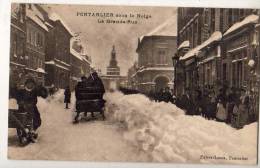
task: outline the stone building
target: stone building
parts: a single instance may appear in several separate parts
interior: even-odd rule
[[[47,26],[45,24],[43,15],[40,10],[39,11],[40,6],[36,4],[27,4],[26,7],[26,50],[25,57],[26,67],[25,69],[27,74],[34,77],[36,81],[40,84],[44,84],[45,78],[45,66],[46,44],[46,37],[49,30]]]
[[[58,88],[65,88],[65,87],[70,85],[70,40],[73,36],[74,34],[69,27],[63,20],[62,18],[50,9],[49,8],[45,8],[46,12],[47,11],[46,15],[47,15],[46,19],[47,25],[49,29],[49,33],[47,35],[47,46],[46,55],[45,68],[47,73],[46,78],[46,85],[49,86],[53,85]]]
[[[163,23],[150,32],[138,38],[138,42],[136,51],[138,55],[137,64],[129,70],[131,74],[128,79],[128,83],[130,83],[132,89],[136,89],[140,92],[146,94],[150,92],[151,90],[158,91],[166,87],[173,88],[173,80],[174,76],[173,75],[174,69],[172,63],[172,57],[176,52],[177,47],[176,46],[176,39],[177,41],[176,32],[176,16],[174,15],[168,19]]]
[[[144,93],[149,92],[152,88],[158,91],[168,86],[172,88],[173,86],[172,82],[173,80],[173,68],[171,60],[172,55],[175,53],[176,47],[176,36],[162,36],[158,35],[156,36],[144,36],[140,41],[137,48],[138,58],[138,66],[139,68],[136,74],[138,83],[138,90]]]
[[[11,20],[10,47],[10,84],[11,86],[11,82],[17,81],[21,82],[22,77],[25,75],[25,60],[26,32],[26,5],[24,4],[20,4],[12,3],[11,10]]]
[[[256,61],[256,58],[252,58],[255,53],[253,43],[255,35],[255,26],[259,21],[259,17],[254,13],[258,10],[248,9],[230,9],[208,8],[178,8],[178,51],[173,58],[173,60],[175,67],[175,91],[177,95],[183,94],[185,88],[189,88],[193,90],[198,88],[202,89],[213,89],[217,92],[221,87],[234,87],[238,88],[243,87],[252,87],[247,83],[250,77],[248,64],[251,59]]]

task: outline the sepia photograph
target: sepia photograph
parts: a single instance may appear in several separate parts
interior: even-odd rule
[[[7,156],[9,160],[42,160],[65,161],[114,162],[165,163],[239,165],[257,165],[258,161],[260,65],[260,9],[240,8],[217,8],[195,7],[101,5],[70,4],[12,3],[10,21],[10,48],[8,130],[8,152]]]

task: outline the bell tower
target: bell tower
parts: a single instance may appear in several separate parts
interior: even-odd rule
[[[116,55],[116,53],[115,46],[113,45],[111,53],[111,57],[109,66],[107,68],[107,75],[115,76],[119,76],[120,74],[120,69],[117,64]]]

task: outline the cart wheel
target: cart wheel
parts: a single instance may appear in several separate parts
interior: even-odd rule
[[[29,142],[27,138],[25,137],[21,137],[20,140],[20,146],[25,146],[29,144]]]

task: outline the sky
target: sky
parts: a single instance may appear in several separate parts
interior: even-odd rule
[[[176,35],[177,24],[176,23],[176,8],[172,7],[148,7],[140,6],[142,7],[132,6],[104,6],[82,5],[49,5],[53,11],[60,15],[73,32],[80,34],[80,38],[83,45],[89,56],[91,56],[93,64],[96,69],[101,69],[102,73],[105,74],[111,55],[112,46],[114,45],[117,53],[117,60],[121,70],[121,75],[126,75],[128,70],[137,59],[137,55],[136,50],[139,37],[157,32],[162,33],[166,33],[170,35]],[[103,20],[109,19],[116,20],[128,20],[129,18],[130,13],[136,16],[131,20],[139,22],[136,24],[112,24],[98,23],[98,19]],[[77,16],[77,12],[102,13],[113,13],[113,17],[107,18],[88,16]],[[151,16],[151,18],[145,19],[136,18],[137,14]],[[124,15],[127,14],[128,18],[118,17],[114,16],[118,14]],[[163,29],[166,25],[167,30]]]

